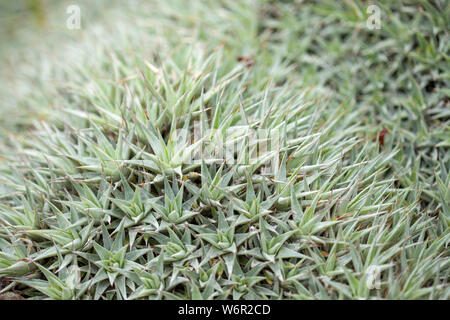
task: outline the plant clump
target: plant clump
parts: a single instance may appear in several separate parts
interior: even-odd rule
[[[41,120],[33,121],[26,132],[4,130],[1,134],[0,185],[0,277],[11,279],[0,292],[15,291],[30,299],[293,299],[448,298],[448,207],[447,203],[449,175],[443,163],[437,176],[440,190],[427,194],[429,211],[424,209],[421,179],[405,183],[411,176],[399,178],[398,164],[411,156],[387,133],[382,144],[366,121],[367,110],[326,96],[327,85],[308,88],[304,85],[304,75],[272,47],[281,36],[282,20],[273,23],[274,33],[258,29],[258,19],[253,2],[230,6],[207,2],[203,8],[192,3],[183,14],[174,11],[170,4],[160,4],[161,17],[154,19],[156,25],[148,26],[147,17],[138,15],[137,22],[152,35],[168,32],[167,40],[138,35],[137,26],[118,27],[117,43],[102,42],[93,59],[55,69],[64,82],[42,90],[42,95],[26,96],[27,108],[40,115]],[[200,24],[210,25],[209,9],[214,10],[225,23],[214,25],[209,40],[189,17],[194,12],[205,19]],[[161,50],[150,53],[138,45],[143,40]],[[190,30],[200,30],[194,41],[186,34]],[[181,28],[177,34],[169,32],[171,27]],[[416,172],[426,172],[417,163]],[[268,7],[258,7],[262,15]],[[239,40],[229,34],[241,35]]]

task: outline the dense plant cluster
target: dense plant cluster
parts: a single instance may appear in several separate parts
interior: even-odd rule
[[[448,15],[421,1],[408,6],[379,4],[390,19],[379,32],[363,30],[366,15],[363,2],[353,6],[302,1],[277,3],[244,1],[235,3],[167,1],[109,12],[114,28],[87,26],[82,40],[52,53],[47,52],[41,68],[22,69],[10,84],[20,86],[21,96],[5,100],[18,110],[19,117],[1,119],[0,198],[0,276],[8,279],[1,292],[13,291],[27,298],[74,299],[265,299],[448,298],[449,186],[448,76]],[[204,145],[221,145],[218,137],[238,146],[230,160],[211,157],[192,160],[185,151],[196,151]],[[247,160],[258,145],[251,131],[277,132],[278,147]],[[185,144],[178,139],[180,130],[193,134],[198,126],[205,129],[198,139]],[[58,56],[75,57],[71,64],[56,63]],[[420,16],[409,18],[410,10],[421,7]],[[277,163],[273,171],[264,170],[268,163]],[[39,63],[33,55],[30,62],[32,66]]]

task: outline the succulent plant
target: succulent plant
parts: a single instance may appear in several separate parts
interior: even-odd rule
[[[53,53],[44,48],[44,67],[49,65],[55,81],[46,81],[34,68],[17,71],[18,90],[33,89],[11,100],[20,116],[0,120],[0,276],[13,279],[0,293],[13,290],[30,299],[293,299],[448,298],[449,187],[448,112],[442,99],[448,79],[442,75],[448,68],[448,43],[434,43],[447,35],[448,7],[441,13],[425,1],[417,1],[427,10],[414,19],[386,1],[380,1],[385,12],[397,12],[376,36],[363,30],[360,39],[348,40],[364,22],[363,3],[356,2],[350,11],[346,3],[249,1],[226,3],[221,1],[189,2],[177,0],[142,4],[138,9],[116,4],[104,15],[117,23],[112,30],[88,26],[83,40]],[[437,92],[424,94],[426,79],[435,77]],[[73,63],[56,63],[61,52],[78,56]],[[394,61],[384,73],[383,66],[392,53]],[[364,44],[375,37],[374,48]],[[387,51],[377,57],[376,47]],[[414,75],[395,75],[410,70]],[[348,59],[354,53],[358,64]],[[324,14],[335,23],[331,27]],[[406,30],[410,23],[416,31]],[[306,26],[315,26],[312,34]],[[410,50],[417,41],[417,50]]]

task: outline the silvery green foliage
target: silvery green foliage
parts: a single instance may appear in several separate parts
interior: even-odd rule
[[[264,32],[259,34],[257,10],[264,13],[267,8],[252,2],[225,5],[213,2],[190,4],[168,2],[155,5],[161,14],[150,27],[145,16],[137,15],[137,25],[145,28],[151,36],[142,36],[132,27],[118,28],[114,44],[103,37],[99,49],[82,59],[83,63],[55,67],[65,81],[29,98],[28,108],[46,120],[33,122],[29,133],[2,134],[0,172],[0,275],[14,280],[2,291],[17,290],[34,299],[287,299],[448,298],[448,187],[450,179],[444,157],[435,174],[416,162],[412,174],[398,176],[400,163],[413,156],[387,136],[384,148],[374,137],[375,128],[364,122],[368,110],[324,98],[325,85],[306,89],[302,73],[287,62],[292,49],[274,45],[278,37],[295,47],[282,31],[271,38]],[[278,149],[269,155],[277,164],[274,172],[264,171],[265,157],[246,163],[244,147],[252,148],[254,142],[246,133],[253,130],[277,130],[281,142]],[[187,151],[196,150],[204,143],[217,143],[215,132],[224,133],[241,143],[233,162],[207,159],[192,160]],[[176,140],[180,129],[193,133],[198,124],[212,130],[187,146]],[[436,190],[423,190],[424,172],[436,177]],[[295,17],[287,15],[285,20],[266,20],[281,31]],[[161,51],[151,56],[139,46],[142,40]],[[195,29],[189,15],[201,15],[203,28]],[[194,41],[182,32],[187,30],[198,30]],[[244,53],[253,59],[253,64],[237,58]],[[166,25],[179,29],[181,33],[167,32]],[[163,39],[156,38],[161,30],[166,30]],[[424,209],[424,194],[431,200]],[[205,26],[215,31],[205,36]],[[442,141],[432,149],[446,147]],[[212,10],[219,15],[204,14]],[[174,13],[180,20],[172,21]]]

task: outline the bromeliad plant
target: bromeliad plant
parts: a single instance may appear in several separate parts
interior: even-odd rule
[[[399,163],[411,161],[412,154],[401,146],[394,146],[392,137],[373,136],[379,126],[367,122],[367,109],[354,107],[354,100],[341,98],[351,89],[342,87],[337,100],[323,98],[337,81],[327,66],[316,72],[317,88],[304,88],[318,62],[301,56],[302,71],[290,65],[291,51],[300,45],[325,46],[306,37],[299,45],[293,33],[282,32],[296,20],[294,12],[280,18],[275,11],[288,9],[296,3],[254,5],[253,1],[225,5],[219,2],[202,2],[202,6],[174,0],[178,11],[168,3],[153,4],[161,15],[150,25],[143,14],[135,12],[136,23],[146,30],[144,36],[133,28],[119,28],[114,44],[101,42],[99,51],[78,64],[56,68],[64,82],[43,90],[42,95],[30,97],[29,107],[43,117],[25,133],[0,131],[0,276],[12,280],[0,293],[13,290],[30,299],[292,299],[449,298],[448,220],[449,171],[442,153],[422,154],[408,174],[400,175]],[[418,147],[439,150],[446,146],[445,133],[434,129]],[[445,60],[421,39],[421,51],[410,57],[421,61],[420,52],[428,52],[427,61]],[[416,86],[413,100],[404,102],[410,112],[421,113],[416,104],[423,100]],[[160,48],[161,54],[148,55],[141,42]],[[339,45],[330,45],[331,57],[342,58]],[[278,138],[274,145],[254,132],[263,132]],[[322,4],[320,13],[309,12],[313,20],[330,9]],[[257,12],[272,17],[259,24]],[[400,128],[401,141],[411,136]],[[205,158],[201,151],[216,151]],[[155,36],[165,29],[163,40]],[[425,142],[437,138],[437,146]],[[365,79],[369,88],[377,83]],[[194,26],[191,18],[201,16]],[[438,104],[436,114],[444,113]],[[400,81],[394,84],[405,90]],[[225,146],[230,152],[220,153]]]

